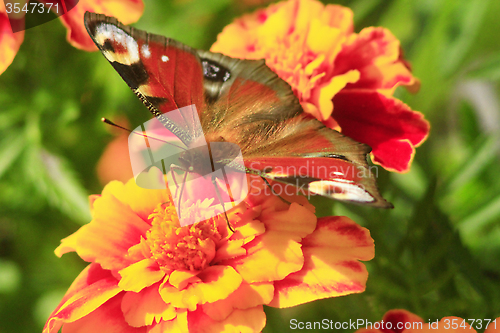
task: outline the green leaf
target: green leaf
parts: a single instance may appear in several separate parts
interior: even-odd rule
[[[475,153],[467,158],[465,162],[457,169],[456,173],[447,180],[442,188],[442,190],[451,194],[479,175],[489,164],[492,160],[496,158],[496,153],[498,149],[499,137],[498,135],[493,135],[486,138],[479,146]]]
[[[477,234],[480,230],[486,228],[492,224],[496,224],[500,218],[500,196],[498,196],[483,206],[476,209],[474,213],[466,217],[458,223],[458,225],[461,231],[468,239],[473,238],[473,234],[477,236]]]
[[[391,174],[391,178],[398,187],[402,190],[410,197],[414,199],[419,199],[424,194],[428,184],[425,173],[419,165],[415,162],[413,162],[411,168],[411,172],[404,174],[399,174],[395,173]]]
[[[19,267],[19,265],[14,262],[10,261],[0,260],[0,294],[3,294],[15,292],[21,284],[21,270]]]
[[[12,164],[18,157],[22,152],[26,142],[24,136],[17,132],[18,133],[12,133],[9,135],[5,135],[3,139],[0,143],[0,178],[9,169]]]
[[[29,175],[35,187],[40,193],[46,197],[50,204],[59,209],[73,219],[83,224],[89,222],[91,218],[88,204],[87,193],[75,176],[73,171],[66,160],[59,156],[53,154],[42,148],[33,148],[26,154],[25,169],[26,174]]]
[[[414,14],[415,10],[415,2],[412,0],[401,0],[397,1],[393,1],[391,5],[380,20],[379,25],[390,30],[403,44],[414,35],[417,26],[416,17]]]
[[[357,0],[350,4],[350,8],[353,10],[354,14],[354,23],[357,24],[363,20],[366,16],[373,12],[376,7],[381,3],[381,0]]]
[[[467,75],[473,78],[478,78],[496,81],[500,80],[500,52],[492,55],[474,65],[473,69]]]
[[[455,13],[453,23],[449,28],[449,38],[452,40],[448,43],[447,50],[447,55],[443,62],[443,72],[445,75],[449,75],[456,71],[456,70],[470,50],[475,39],[484,20],[485,13],[490,1],[488,0],[463,0],[455,2],[457,3],[454,9]]]
[[[420,263],[415,262],[414,264],[417,271],[421,271],[427,264],[434,263],[433,267],[427,267],[437,276],[441,275],[441,271],[437,271],[436,268],[443,269],[443,263],[447,266],[453,263],[458,271],[462,273],[467,279],[472,287],[479,293],[489,302],[493,300],[490,290],[491,286],[487,281],[481,271],[479,262],[474,257],[466,246],[464,246],[457,231],[453,230],[452,224],[447,215],[444,214],[435,203],[436,193],[436,183],[434,180],[429,187],[427,192],[423,199],[416,208],[411,224],[409,240],[419,240],[417,247],[414,251],[422,255]],[[428,260],[433,256],[439,257],[432,260]],[[423,251],[419,248],[423,247]],[[423,243],[424,240],[427,244]]]

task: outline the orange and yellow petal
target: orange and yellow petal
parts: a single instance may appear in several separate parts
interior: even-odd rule
[[[128,292],[124,294],[121,306],[125,321],[131,326],[135,327],[148,326],[161,321],[169,321],[177,317],[177,313],[175,307],[163,301],[158,292],[159,284],[154,285],[144,289],[137,293],[133,292]]]
[[[269,305],[280,308],[293,306],[315,300],[330,297],[335,297],[364,291],[368,274],[365,266],[358,261],[365,261],[373,259],[374,253],[374,244],[368,230],[358,225],[346,217],[326,217],[319,219],[317,229],[302,241],[305,261],[303,268],[299,271],[288,276],[283,280],[275,282],[275,297]]]
[[[159,293],[164,301],[178,308],[188,308],[191,312],[195,310],[198,304],[211,303],[227,297],[239,287],[242,281],[241,277],[232,267],[228,266],[217,265],[209,267],[204,270],[197,275],[199,281],[190,284],[184,289],[180,290],[166,282],[162,283],[159,289]]]
[[[292,239],[299,242],[306,236],[310,234],[315,230],[317,219],[313,211],[306,207],[294,202],[292,202],[288,209],[283,211],[277,211],[273,209],[266,209],[262,211],[260,218],[266,225],[267,232],[272,231],[283,233],[285,238]]]
[[[164,320],[154,325],[150,329],[149,327],[147,333],[163,333],[167,332],[172,333],[187,333],[191,332],[188,326],[188,321],[187,317],[188,315],[188,311],[184,309],[177,309],[177,313],[176,317],[170,320]]]
[[[96,51],[97,48],[89,36],[84,26],[83,21],[84,13],[87,11],[104,14],[115,17],[124,24],[129,24],[137,21],[142,15],[144,8],[143,0],[125,0],[121,1],[111,0],[80,0],[74,8],[60,17],[63,24],[67,29],[67,39],[70,44],[80,49],[87,51]]]
[[[301,244],[285,236],[278,232],[268,232],[263,236],[256,239],[248,250],[247,256],[238,259],[225,262],[235,268],[245,281],[251,283],[278,280],[282,279],[291,273],[301,269],[304,261]]]
[[[127,183],[123,183],[116,181],[111,182],[105,186],[102,192],[102,196],[112,196],[114,197],[126,206],[130,207],[131,210],[144,221],[148,221],[150,215],[155,209],[159,203],[163,203],[170,202],[170,195],[168,190],[155,190],[143,188],[137,185],[134,179],[130,179]],[[118,211],[113,212],[118,215]]]
[[[342,129],[342,133],[360,142],[368,144],[372,149],[373,161],[387,169],[399,172],[408,172],[416,148],[428,137],[430,126],[421,113],[411,110],[407,105],[396,99],[387,97],[380,93],[367,90],[345,90],[335,95],[333,117]]]
[[[244,310],[250,308],[256,307],[256,306],[269,303],[272,299],[274,294],[274,285],[270,282],[249,284],[244,281],[237,290],[224,299],[211,303],[203,304],[201,307],[204,313],[214,320],[221,321],[227,318],[231,314],[234,309]]]
[[[67,324],[88,316],[110,299],[116,296],[121,290],[118,286],[118,280],[112,275],[110,271],[102,269],[98,264],[91,264],[85,268],[75,280],[70,287],[58,306],[50,316],[43,330],[44,333],[56,333],[63,324]],[[71,330],[66,331],[66,327],[64,332],[71,332]]]
[[[300,243],[303,237],[312,232],[316,225],[316,218],[309,208],[300,205],[296,203],[292,203],[287,210],[275,210],[282,205],[278,202],[278,206],[271,206],[263,207],[259,217],[266,226],[266,232],[258,236],[245,246],[248,252],[246,256],[222,262],[233,266],[243,278],[246,282],[260,282],[276,280],[280,280],[292,272],[299,270],[303,264],[303,256]],[[251,196],[250,201],[259,199]]]
[[[124,316],[121,309],[121,305],[123,294],[121,294],[106,302],[94,311],[82,318],[73,322],[66,323],[63,328],[63,333],[93,333],[97,332],[116,333],[147,333],[147,327],[135,327],[131,326],[124,320]]]
[[[16,55],[23,41],[24,37],[24,31],[20,31],[16,33],[12,32],[11,24],[5,10],[5,5],[3,1],[0,4],[0,74],[3,73],[12,62]]]
[[[93,203],[93,207],[94,219],[88,224],[81,227],[78,231],[61,241],[61,244],[55,251],[58,256],[71,251],[75,251],[84,261],[99,263],[103,268],[113,270],[119,270],[124,268],[133,263],[127,258],[128,249],[134,245],[140,242],[141,238],[150,227],[150,224],[142,219],[129,205],[121,201],[111,193],[116,188],[127,189],[121,187],[119,182],[111,182],[104,190],[102,196],[96,199]],[[126,190],[121,195],[122,197],[127,195]],[[131,182],[128,183],[130,188]]]
[[[126,291],[139,292],[143,289],[150,286],[159,281],[165,276],[165,272],[160,269],[156,261],[152,259],[148,258],[134,263],[123,269],[119,271],[121,278],[119,284],[122,289]]]
[[[208,316],[200,309],[188,313],[189,330],[193,332],[208,333],[230,333],[234,332],[247,333],[252,333],[259,332],[264,328],[266,321],[266,317],[262,305],[260,305],[255,307],[243,310],[236,309],[227,317],[222,321],[217,321]]]

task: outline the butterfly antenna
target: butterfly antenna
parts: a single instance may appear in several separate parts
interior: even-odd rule
[[[108,119],[103,117],[102,119],[101,117],[101,121],[107,124],[126,131],[130,133],[133,133],[137,135],[142,136],[146,138],[162,142],[176,147],[182,150],[187,150],[186,148],[182,147],[170,142],[142,133],[128,129],[113,122]]]
[[[264,181],[268,187],[269,187],[273,194],[277,196],[284,202],[290,205],[291,205],[291,201],[290,203],[289,201],[285,199],[274,191],[274,190],[266,178],[262,177],[261,177]]]

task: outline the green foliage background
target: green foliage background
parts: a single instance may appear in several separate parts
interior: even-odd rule
[[[365,319],[375,322],[388,310],[396,308],[407,309],[428,321],[452,315],[464,318],[486,319],[500,316],[500,109],[499,105],[500,81],[500,0],[345,0],[336,2],[353,8],[357,31],[368,25],[386,26],[399,38],[416,76],[422,80],[422,88],[416,96],[399,89],[396,94],[414,109],[421,111],[432,124],[431,136],[418,150],[410,173],[401,175],[380,171],[380,185],[385,197],[394,203],[395,210],[380,210],[344,205],[321,199],[315,201],[321,215],[347,215],[370,230],[376,245],[376,258],[367,264],[370,274],[366,291],[362,294],[323,300],[284,310],[266,308],[268,323],[264,332],[290,332],[290,318],[302,321]],[[148,112],[99,53],[87,53],[71,47],[65,40],[66,31],[57,19],[26,31],[25,41],[11,66],[0,77],[0,333],[40,332],[45,321],[72,281],[86,264],[74,254],[68,254],[59,259],[52,253],[60,240],[90,220],[86,196],[102,191],[95,172],[95,166],[105,146],[113,137],[100,121],[101,117],[127,116],[135,125],[149,118]],[[146,0],[145,12],[136,27],[174,38],[194,47],[208,49],[224,26],[237,16],[253,9],[236,0],[186,0],[173,2]]]

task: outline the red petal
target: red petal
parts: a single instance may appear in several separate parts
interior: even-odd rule
[[[72,284],[58,306],[50,316],[44,328],[43,333],[58,332],[62,324],[72,322],[86,316],[107,301],[119,293],[121,290],[118,286],[118,280],[112,276],[111,272],[103,269],[98,264],[89,264],[79,275]]]
[[[387,312],[383,317],[383,322],[391,322],[393,327],[397,328],[399,323],[403,323],[403,328],[405,323],[414,323],[412,322],[424,323],[423,319],[416,315],[408,311],[404,310],[394,309],[396,310],[391,310]],[[404,331],[404,329],[399,330],[394,328],[392,331],[393,332],[399,333]]]
[[[121,1],[107,0],[80,0],[76,6],[66,14],[62,15],[60,18],[63,24],[68,29],[67,38],[69,43],[78,48],[87,51],[95,51],[97,48],[89,36],[84,26],[83,15],[87,11],[105,14],[109,16],[114,16],[120,21],[125,24],[129,24],[137,21],[143,13],[144,5],[141,0],[125,0]]]
[[[412,144],[407,140],[400,140],[394,139],[382,143],[372,150],[371,156],[373,162],[382,166],[388,170],[395,171],[403,173],[409,171],[411,163],[415,154],[415,150]]]
[[[5,10],[4,2],[0,2],[0,74],[3,73],[12,62],[19,49],[20,45],[22,44],[24,37],[24,31],[20,31],[16,33],[13,33],[11,27],[8,17]]]
[[[358,260],[371,260],[374,255],[374,245],[368,230],[358,225],[346,217],[333,216],[319,219],[317,230],[302,241],[305,262],[303,268],[298,272],[291,274],[281,281],[275,282],[275,297],[269,305],[277,307],[289,307],[315,300],[330,297],[334,297],[364,291],[365,285],[368,275],[365,266]]]
[[[345,73],[350,70],[357,69],[360,73],[360,78],[357,82],[348,84],[345,89],[391,89],[398,85],[413,85],[416,81],[413,77],[405,62],[400,59],[400,43],[389,30],[382,28],[369,27],[364,29],[357,35],[352,35],[343,47],[341,51],[336,58],[334,65],[334,75],[339,75]]]
[[[385,168],[401,172],[405,172],[409,170],[414,148],[422,143],[428,135],[430,126],[421,113],[411,110],[407,105],[396,99],[387,97],[379,93],[365,90],[343,90],[334,97],[334,111],[332,115],[342,129],[342,133],[360,142],[365,143],[372,147],[374,160]]]

